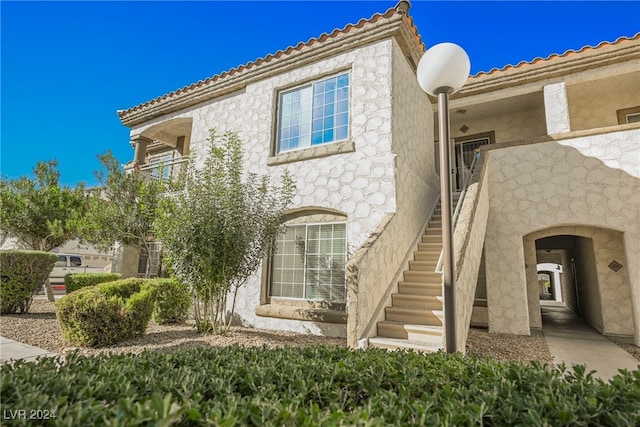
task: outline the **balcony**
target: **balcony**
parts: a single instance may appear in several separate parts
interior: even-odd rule
[[[154,180],[158,180],[172,182],[176,181],[179,176],[186,170],[188,157],[182,156],[171,158],[168,156],[165,158],[160,158],[152,159],[149,163],[145,164],[140,167],[140,172],[149,179]]]

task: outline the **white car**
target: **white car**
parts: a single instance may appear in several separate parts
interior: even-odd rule
[[[55,254],[59,257],[49,276],[49,279],[53,289],[64,290],[64,279],[67,274],[86,273],[100,273],[104,272],[104,267],[90,267],[84,264],[84,261],[81,255],[73,254]]]

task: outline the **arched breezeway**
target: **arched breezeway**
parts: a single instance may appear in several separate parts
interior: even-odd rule
[[[614,230],[585,226],[558,226],[528,234],[523,238],[525,266],[536,266],[536,268],[526,268],[527,293],[530,328],[543,328],[540,306],[540,288],[537,265],[544,263],[554,263],[561,266],[562,271],[560,287],[566,307],[580,316],[599,332],[606,335],[619,335],[634,336],[634,328],[630,292],[630,283],[622,233]]]

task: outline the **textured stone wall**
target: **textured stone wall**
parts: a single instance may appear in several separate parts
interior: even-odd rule
[[[454,238],[454,254],[456,265],[455,298],[456,322],[456,340],[458,352],[465,352],[468,329],[471,322],[474,301],[479,269],[483,252],[483,247],[489,210],[489,197],[486,168],[484,166],[485,160],[481,160],[478,165],[471,184],[468,189],[464,199],[455,229]]]
[[[525,335],[529,333],[529,315],[523,245],[523,237],[534,232],[558,226],[585,226],[598,227],[621,232],[624,249],[625,267],[618,273],[623,287],[630,288],[631,314],[636,341],[640,341],[640,192],[636,191],[640,183],[640,129],[621,131],[563,139],[542,143],[508,147],[488,151],[490,207],[485,246],[486,252],[489,316],[491,331]],[[596,247],[598,262],[604,262],[608,255],[600,253]],[[613,325],[621,315],[612,314],[608,322]],[[605,265],[613,260],[608,258]]]
[[[359,248],[387,213],[396,211],[396,186],[395,169],[396,155],[392,150],[392,46],[396,43],[388,39],[286,72],[247,86],[244,90],[154,120],[132,129],[132,134],[139,134],[152,125],[176,117],[193,117],[191,152],[202,160],[207,152],[209,129],[216,127],[219,132],[236,131],[244,143],[245,171],[260,174],[268,174],[277,183],[283,171],[288,169],[297,185],[292,208],[311,206],[332,209],[344,213],[347,217],[348,246],[352,248]],[[350,71],[350,140],[355,150],[343,153],[300,161],[269,166],[274,136],[278,91],[343,71]],[[240,321],[256,327],[287,330],[329,335],[346,335],[346,325],[335,325],[257,316],[255,311],[261,300],[261,269],[238,294],[236,312]]]
[[[384,307],[390,304],[390,295],[412,252],[416,241],[421,235],[431,208],[436,204],[439,192],[439,179],[431,165],[434,163],[432,118],[433,111],[426,95],[418,86],[416,77],[403,55],[398,45],[394,42],[393,47],[392,150],[395,155],[396,177],[396,213],[380,224],[372,239],[358,251],[350,263],[349,284],[349,343],[354,346],[358,340],[377,334],[376,323],[384,318]]]

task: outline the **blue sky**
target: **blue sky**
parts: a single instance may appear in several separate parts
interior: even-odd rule
[[[58,159],[62,184],[73,185],[81,180],[95,186],[93,172],[100,167],[95,156],[110,148],[123,163],[132,158],[127,129],[119,121],[115,110],[125,109],[258,58],[385,10],[395,5],[395,1],[348,1],[164,2],[56,2],[4,1],[0,2],[1,56],[1,128],[0,174],[9,179],[28,174],[38,160]],[[461,45],[471,57],[472,74],[548,55],[633,35],[640,31],[640,2],[554,2],[414,1],[410,12],[427,47],[446,40]]]

